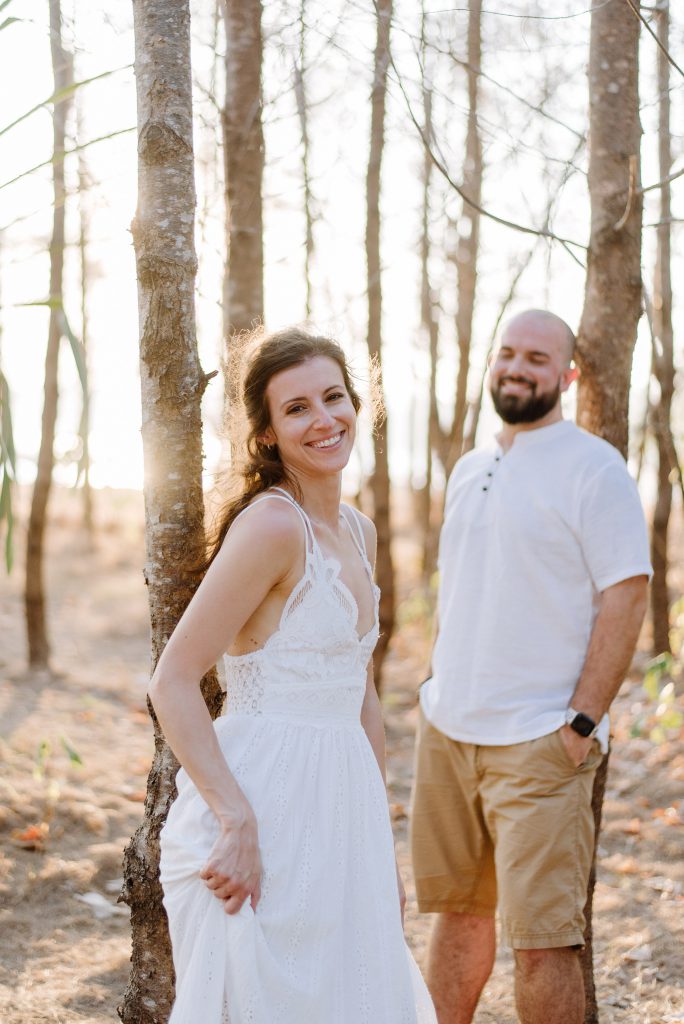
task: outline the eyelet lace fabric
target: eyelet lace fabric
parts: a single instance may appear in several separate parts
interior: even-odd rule
[[[304,511],[282,492],[302,518],[307,554],[304,574],[287,601],[278,629],[262,648],[244,656],[226,658],[227,712],[214,723],[221,750],[256,815],[263,866],[262,895],[255,911],[248,903],[230,917],[199,877],[219,830],[213,815],[182,768],[178,776],[178,795],[161,835],[161,877],[170,928],[176,974],[176,1001],[168,1024],[436,1024],[436,1017],[424,983],[403,939],[395,871],[393,844],[385,791],[375,756],[360,722],[368,663],[378,636],[378,590],[374,587],[374,621],[366,636],[359,636],[357,603],[339,576],[339,563],[323,557]],[[360,525],[352,510],[346,513],[348,525],[372,583]]]

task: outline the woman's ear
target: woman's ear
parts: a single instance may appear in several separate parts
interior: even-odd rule
[[[275,434],[270,426],[269,426],[263,434],[259,436],[258,440],[267,447],[271,447],[276,445],[277,441],[276,440]]]

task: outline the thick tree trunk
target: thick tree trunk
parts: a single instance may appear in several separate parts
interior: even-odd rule
[[[477,280],[477,263],[480,227],[480,214],[474,207],[463,203],[456,252],[457,282],[457,300],[456,329],[459,357],[453,420],[446,458],[445,470],[448,475],[463,452],[465,419],[468,406],[467,388],[470,365],[470,355]],[[478,109],[481,56],[481,22],[482,0],[469,0],[468,35],[468,117],[463,190],[478,207],[481,201],[483,170],[482,148],[478,124]]]
[[[64,175],[64,157],[66,126],[70,98],[55,101],[53,113],[53,186],[54,196],[52,236],[50,246],[50,308],[48,338],[45,361],[44,400],[38,461],[28,525],[25,590],[25,609],[27,629],[29,664],[34,667],[47,667],[50,653],[46,620],[44,582],[44,545],[48,504],[52,481],[54,458],[53,449],[58,400],[58,367],[59,349],[62,332],[62,286],[64,255],[65,194]],[[60,95],[72,81],[72,60],[62,46],[60,0],[49,0],[50,24],[50,37],[55,93]]]
[[[374,77],[371,98],[371,133],[366,185],[367,204],[366,249],[368,284],[368,323],[367,342],[370,357],[381,367],[382,305],[380,247],[380,216],[381,168],[384,143],[384,129],[392,6],[392,0],[378,0],[376,7],[377,17],[377,32],[374,62]],[[395,611],[394,574],[391,551],[390,490],[388,458],[388,424],[386,418],[377,429],[375,440],[375,464],[371,482],[374,519],[377,532],[377,582],[381,589],[380,610],[380,638],[374,653],[375,683],[380,689],[382,664],[393,632]]]
[[[264,317],[263,266],[262,183],[264,160],[261,71],[262,65],[261,0],[222,0],[226,39],[226,56],[225,60],[226,92],[222,118],[224,150],[227,263],[224,276],[223,304],[225,341],[228,347],[232,334],[252,330]]]
[[[584,305],[579,332],[577,357],[581,370],[577,419],[582,426],[605,438],[626,455],[628,436],[628,402],[633,348],[641,309],[641,277],[640,266],[642,202],[639,169],[640,130],[638,100],[638,58],[639,24],[628,4],[616,2],[596,6],[592,12],[589,72],[590,117],[589,186],[591,203],[591,231]],[[591,916],[594,882],[593,874],[588,888],[586,945],[582,958],[587,998],[585,1024],[595,1024],[599,1020],[593,973]],[[607,757],[600,767],[594,788],[593,803],[597,839],[600,827],[602,802],[607,770]]]
[[[655,368],[660,390],[659,400],[652,413],[658,452],[658,489],[652,524],[651,553],[654,573],[650,591],[654,654],[670,650],[669,629],[669,597],[667,581],[668,559],[668,530],[672,501],[672,470],[678,470],[671,457],[670,422],[674,383],[674,352],[672,314],[671,251],[671,186],[668,182],[660,188],[660,206],[653,300],[653,326],[657,349]],[[659,179],[665,181],[671,172],[669,65],[666,53],[658,49],[659,134]],[[655,13],[659,41],[666,52],[669,48],[669,3],[663,3]]]
[[[133,232],[138,278],[146,524],[146,563],[144,573],[149,592],[152,669],[194,590],[197,579],[190,569],[204,551],[200,403],[207,380],[199,364],[195,332],[194,289],[196,266],[194,243],[195,192],[193,158],[189,0],[134,0],[135,62],[138,108],[139,197]],[[173,968],[158,876],[159,833],[175,793],[176,762],[153,715],[156,751],[148,781],[144,818],[125,852],[123,899],[132,909],[133,952],[131,974],[119,1015],[126,1024],[161,1024],[167,1020],[173,998]],[[213,718],[220,709],[221,695],[214,672],[203,681],[203,691]]]

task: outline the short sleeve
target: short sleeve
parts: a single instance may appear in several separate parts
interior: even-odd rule
[[[581,526],[581,544],[589,572],[597,590],[602,591],[615,584],[634,576],[645,575],[650,579],[652,572],[646,523],[637,487],[621,459],[605,466],[594,475],[582,491],[579,515]]]

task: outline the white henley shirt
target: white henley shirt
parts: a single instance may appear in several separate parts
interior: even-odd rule
[[[421,705],[429,722],[452,739],[484,745],[508,745],[546,735],[560,727],[583,666],[601,591],[625,579],[651,573],[647,532],[637,489],[617,449],[566,420],[518,434],[506,454],[498,447],[476,450],[460,459],[449,481],[439,552],[438,634],[433,654],[432,677],[421,688]],[[608,718],[603,718],[598,738],[607,749]]]

